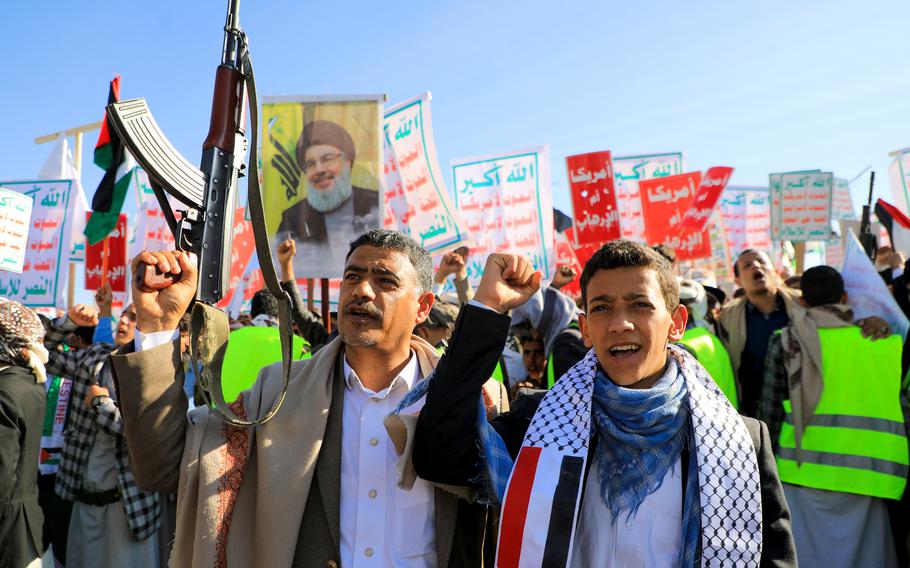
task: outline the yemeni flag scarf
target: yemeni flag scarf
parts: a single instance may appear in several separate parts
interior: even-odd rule
[[[585,358],[568,371],[545,396],[532,420],[508,481],[502,507],[496,566],[504,568],[539,566],[570,566],[592,430],[592,399],[595,395],[596,357],[592,349]],[[701,545],[694,555],[702,566],[724,565],[758,566],[761,554],[762,507],[758,466],[751,438],[739,416],[701,365],[684,350],[671,345],[667,354],[674,359],[687,389],[692,442],[690,468],[696,468],[700,531],[693,541]]]
[[[115,132],[110,127],[105,113],[99,137],[94,152],[94,163],[106,171],[92,199],[92,213],[86,225],[84,232],[89,244],[95,244],[103,240],[116,226],[136,164]],[[116,75],[110,84],[108,104],[119,102],[120,77]]]

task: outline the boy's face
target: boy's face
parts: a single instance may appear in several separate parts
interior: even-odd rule
[[[667,308],[655,270],[637,267],[598,270],[588,283],[586,313],[579,319],[586,346],[594,348],[601,366],[614,383],[621,386],[637,388],[650,388],[665,369],[668,342],[681,339],[687,321],[687,312],[681,305],[672,311]]]

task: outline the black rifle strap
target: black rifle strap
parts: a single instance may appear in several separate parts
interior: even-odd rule
[[[253,69],[245,36],[241,34],[241,60],[249,102],[251,139],[248,180],[248,201],[257,255],[264,281],[271,294],[279,300],[279,329],[282,352],[282,387],[272,406],[264,416],[255,420],[247,420],[240,417],[231,409],[224,399],[221,381],[221,370],[229,334],[229,323],[226,314],[220,310],[197,302],[193,309],[190,325],[191,335],[192,362],[196,376],[201,379],[205,401],[227,422],[238,427],[251,427],[266,423],[275,416],[285,399],[290,378],[293,343],[293,326],[290,295],[281,288],[273,262],[265,219],[263,201],[259,180],[258,159],[258,137],[259,127],[258,100]],[[196,346],[201,347],[202,362],[206,365],[201,374],[196,367],[197,357]],[[200,334],[204,340],[199,342]]]
[[[171,232],[175,237],[175,239],[178,238],[178,223],[164,189],[151,177],[149,177],[149,182],[153,190],[153,193],[157,200]]]

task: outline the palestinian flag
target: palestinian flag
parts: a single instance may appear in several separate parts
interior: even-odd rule
[[[910,218],[902,212],[895,206],[879,198],[875,205],[875,213],[879,221],[886,229],[890,236],[892,244],[894,250],[904,253],[905,255],[910,254]]]
[[[106,172],[92,199],[92,214],[87,223],[84,232],[89,244],[95,244],[103,240],[116,226],[136,166],[135,162],[113,129],[109,127],[106,112],[94,153],[94,163],[106,171]],[[120,77],[116,75],[110,84],[108,104],[119,101]]]

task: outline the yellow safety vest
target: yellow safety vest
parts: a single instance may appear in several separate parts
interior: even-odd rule
[[[222,368],[222,391],[226,402],[230,403],[235,401],[240,393],[252,387],[255,382],[261,369],[282,360],[279,327],[265,327],[247,326],[230,333],[228,344]],[[293,340],[293,356],[295,360],[307,359],[311,357],[310,353],[302,353],[307,342],[295,334]]]
[[[784,402],[786,417],[781,429],[777,463],[781,481],[806,487],[899,500],[903,493],[908,472],[908,443],[899,396],[901,384],[901,337],[893,336],[873,342],[862,337],[859,326],[819,329],[824,387],[817,409],[803,433],[801,448],[802,464],[797,464],[790,400]]]
[[[729,355],[719,338],[707,330],[697,326],[685,331],[680,343],[688,347],[695,353],[696,359],[703,365],[718,386],[731,403],[734,408],[738,410],[738,399],[736,389],[735,378]]]

